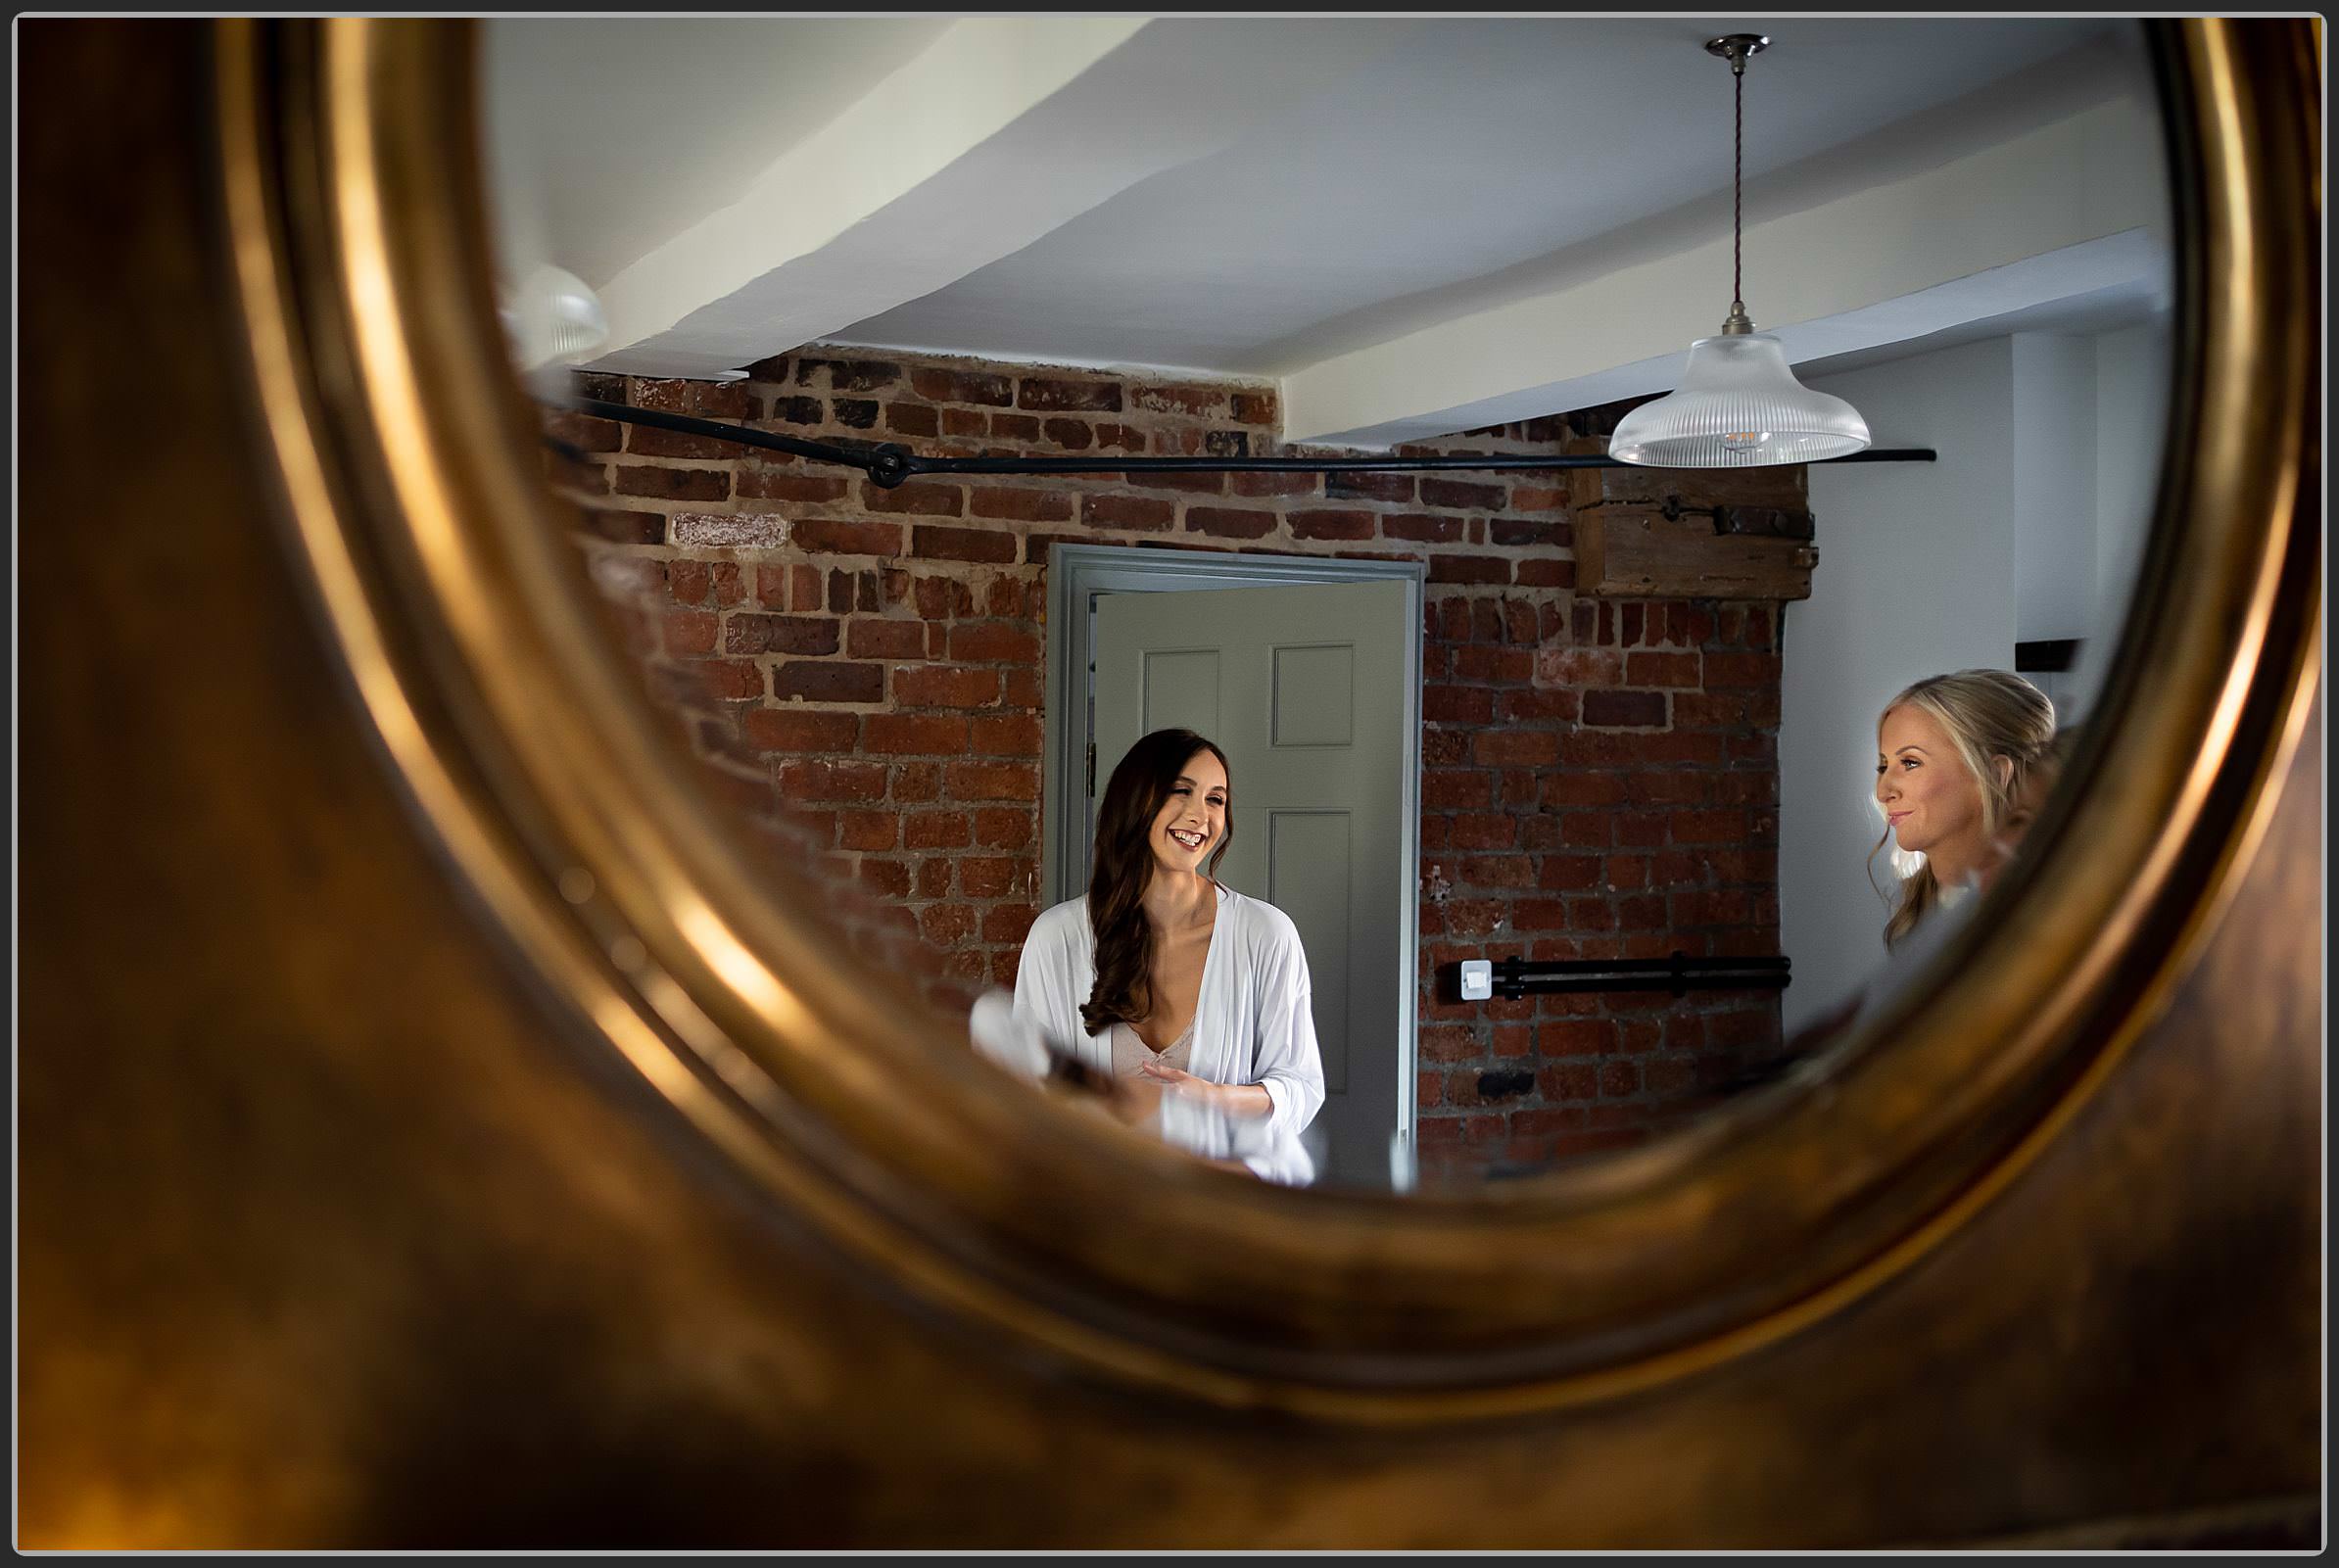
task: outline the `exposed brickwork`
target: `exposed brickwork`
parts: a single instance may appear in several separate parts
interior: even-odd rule
[[[1575,596],[1567,476],[1547,473],[919,478],[889,493],[847,471],[713,441],[569,415],[551,425],[584,458],[557,471],[585,508],[578,539],[627,636],[731,799],[810,844],[828,868],[901,913],[961,981],[1010,983],[1037,895],[1045,558],[1055,540],[1426,561],[1419,1117],[1423,1151],[1538,1159],[1633,1141],[1778,1044],[1778,1000],[1765,994],[1605,995],[1460,1005],[1437,1000],[1434,967],[1472,957],[1590,957],[1777,952],[1777,608],[1703,600],[1599,601]],[[1276,442],[1272,387],[1164,383],[1082,370],[813,350],[764,362],[734,385],[590,378],[589,395],[839,442],[900,438],[933,454],[1310,454]],[[1549,453],[1609,427],[1598,412],[1475,432],[1404,450],[1423,453]],[[1716,476],[1697,476],[1704,499],[1730,499]]]

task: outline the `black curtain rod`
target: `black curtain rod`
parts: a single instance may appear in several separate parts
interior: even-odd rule
[[[1172,472],[1272,472],[1326,473],[1466,470],[1534,470],[1642,467],[1605,455],[1397,458],[1187,457],[1053,458],[1033,457],[928,457],[893,443],[849,447],[787,436],[664,411],[581,398],[559,405],[595,417],[694,435],[856,468],[882,488],[892,489],[911,478],[929,475],[1060,475]],[[1932,449],[1873,449],[1824,462],[1934,461],[1937,453]]]
[[[1665,959],[1541,961],[1506,959],[1492,965],[1492,976],[1495,995],[1511,1000],[1532,994],[1628,990],[1665,990],[1678,997],[1689,989],[1784,989],[1790,983],[1790,962],[1786,956],[1692,957],[1678,950]]]

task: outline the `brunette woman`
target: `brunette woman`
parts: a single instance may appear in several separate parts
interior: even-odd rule
[[[1135,1084],[1178,1091],[1232,1118],[1262,1122],[1268,1141],[1297,1153],[1297,1136],[1319,1111],[1325,1091],[1305,952],[1289,917],[1214,880],[1231,837],[1229,768],[1220,748],[1189,730],[1163,730],[1142,737],[1113,771],[1100,805],[1089,891],[1042,913],[1026,937],[1016,985],[1015,1012],[1055,1039],[1072,1043],[1093,1067]],[[1252,1167],[1273,1178],[1293,1162],[1252,1160]]]

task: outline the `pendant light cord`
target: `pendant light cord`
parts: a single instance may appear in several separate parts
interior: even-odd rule
[[[1736,34],[1708,42],[1707,52],[1729,58],[1734,77],[1732,307],[1721,330],[1724,336],[1749,335],[1755,328],[1744,312],[1742,281],[1742,228],[1743,78],[1746,60],[1752,50],[1767,41],[1751,35]]]
[[[1734,63],[1735,109],[1734,123],[1734,271],[1733,302],[1742,302],[1742,109],[1743,64],[1742,59]]]

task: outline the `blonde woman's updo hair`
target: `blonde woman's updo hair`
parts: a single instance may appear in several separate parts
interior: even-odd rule
[[[1915,707],[1932,717],[1949,737],[1961,763],[1980,788],[1984,832],[1994,834],[2032,770],[2050,757],[2056,738],[2056,715],[2051,701],[2035,686],[2009,671],[1969,669],[1919,680],[1894,696],[1879,714],[1880,732],[1885,716],[1901,706]],[[1922,855],[1891,849],[1891,861],[1900,878],[1897,896],[1884,934],[1887,949],[1894,947],[1940,903],[1942,891],[1932,866]],[[1889,825],[1868,860],[1893,843]],[[2001,757],[2010,764],[2003,779],[1993,762]]]

